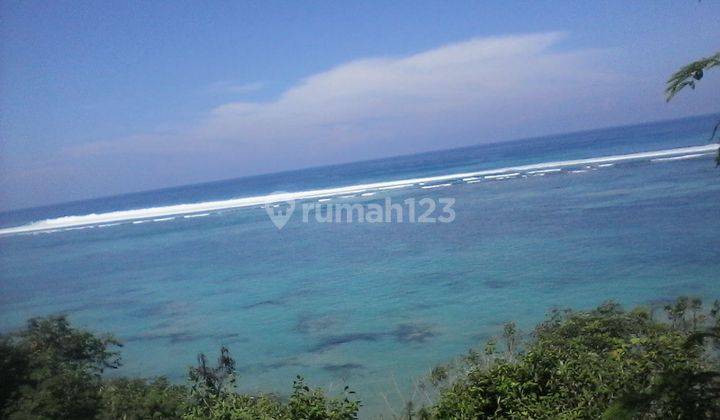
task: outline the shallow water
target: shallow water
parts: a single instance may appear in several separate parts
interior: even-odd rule
[[[0,237],[0,329],[18,328],[28,317],[64,311],[77,325],[115,333],[125,344],[120,375],[166,375],[180,382],[199,351],[214,355],[222,343],[229,346],[240,367],[242,389],[288,392],[295,374],[301,373],[313,384],[333,388],[349,383],[366,405],[362,414],[369,416],[385,409],[381,393],[396,395],[394,379],[403,394],[413,378],[499,332],[502,322],[515,319],[526,333],[552,307],[588,308],[610,298],[628,305],[662,302],[685,293],[710,299],[720,297],[717,275],[720,265],[720,176],[708,152],[683,159],[649,158],[605,164],[565,166],[559,171],[538,172],[524,171],[511,178],[474,177],[394,189],[375,190],[373,195],[352,194],[322,202],[383,203],[387,196],[394,200],[454,197],[456,217],[453,223],[320,223],[294,216],[283,230],[276,229],[260,206],[199,213],[203,217],[163,216],[141,222],[101,223],[80,229]],[[116,197],[2,214],[3,228],[56,217],[262,195],[276,190],[295,191],[469,172],[535,163],[651,151],[705,144],[713,117],[635,126],[310,170]]]

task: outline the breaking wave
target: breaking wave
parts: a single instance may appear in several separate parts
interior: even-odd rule
[[[265,195],[237,198],[232,199],[109,212],[97,214],[75,215],[39,221],[20,226],[0,229],[0,235],[85,227],[96,224],[100,227],[111,226],[121,222],[149,219],[156,221],[169,221],[171,216],[182,216],[188,218],[207,216],[211,212],[221,210],[271,204],[295,200],[314,199],[333,196],[350,197],[357,195],[368,197],[374,195],[375,191],[388,190],[432,183],[463,180],[468,183],[475,183],[481,179],[488,180],[507,179],[517,177],[520,173],[534,175],[560,172],[563,167],[576,167],[580,165],[595,165],[600,168],[611,166],[617,162],[648,159],[657,162],[691,159],[701,157],[717,150],[718,144],[705,145],[655,151],[572,160],[547,162],[479,171],[400,180],[295,192],[282,192]],[[447,186],[443,184],[431,187]]]

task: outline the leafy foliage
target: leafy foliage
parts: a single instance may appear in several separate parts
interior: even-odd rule
[[[298,376],[294,382],[293,387],[294,391],[290,398],[289,404],[290,414],[289,419],[322,420],[322,419],[335,420],[348,420],[357,418],[357,413],[360,406],[360,402],[351,398],[354,393],[346,386],[344,390],[345,395],[343,399],[328,399],[320,389],[312,389],[305,385],[303,378]]]
[[[280,420],[289,419],[289,411],[285,405],[276,397],[271,395],[266,395],[254,396],[231,393],[221,397],[215,396],[211,396],[203,401],[203,405],[191,404],[182,416],[183,419],[190,420],[214,419],[237,420],[253,420],[257,419],[266,420]]]
[[[51,317],[31,319],[24,330],[13,334],[0,336],[0,368],[3,376],[0,382],[0,418],[17,419],[175,419],[257,419],[278,420],[305,419],[309,420],[322,419],[344,420],[357,418],[360,402],[349,398],[354,394],[346,388],[343,398],[330,398],[322,390],[309,388],[300,377],[294,382],[293,392],[287,400],[271,395],[244,395],[235,391],[235,362],[226,347],[221,348],[217,366],[210,366],[204,354],[198,355],[198,366],[189,369],[189,385],[173,385],[165,377],[153,380],[121,378],[103,379],[102,374],[105,370],[120,367],[119,353],[114,349],[121,344],[110,336],[98,336],[86,331],[73,328],[64,316]]]
[[[710,56],[690,63],[683,67],[673,74],[667,82],[667,86],[665,91],[667,101],[669,101],[679,92],[687,86],[695,90],[696,82],[702,79],[706,70],[720,66],[720,52]]]
[[[707,308],[699,299],[681,298],[665,307],[660,319],[644,308],[627,311],[612,302],[590,311],[555,311],[526,338],[514,323],[506,323],[499,338],[489,340],[482,351],[471,350],[465,357],[433,369],[427,383],[417,387],[426,398],[421,402],[409,400],[395,416],[402,419],[555,418],[653,419],[658,418],[711,419],[720,414],[720,372],[717,353],[720,349],[720,301]],[[222,347],[216,364],[211,365],[202,353],[198,358],[198,365],[189,369],[188,385],[173,385],[165,377],[153,380],[120,378],[102,379],[104,370],[119,367],[118,342],[109,336],[99,336],[71,327],[65,317],[32,318],[23,331],[0,337],[2,418],[17,419],[187,419],[344,420],[357,418],[360,403],[347,387],[339,397],[329,397],[322,389],[309,387],[299,375],[294,382],[290,395],[284,398],[273,394],[249,395],[236,391],[236,364],[227,348]]]
[[[554,311],[548,319],[536,328],[532,340],[515,362],[504,356],[480,358],[475,352],[465,359],[459,376],[443,389],[438,402],[433,408],[434,415],[440,418],[689,418],[697,419],[714,418],[720,411],[720,389],[712,368],[718,363],[709,361],[704,347],[689,339],[701,325],[700,319],[714,318],[717,324],[717,313],[701,314],[700,302],[684,298],[667,308],[668,323],[655,320],[648,311],[641,309],[626,312],[618,305],[609,303],[589,312]]]
[[[189,375],[190,383],[190,402],[186,411],[182,417],[187,420],[213,419],[242,420],[264,419],[287,420],[293,419],[316,420],[343,420],[356,418],[360,403],[349,398],[355,393],[346,387],[344,399],[328,398],[321,389],[311,389],[299,375],[293,384],[293,391],[286,405],[277,396],[271,395],[252,396],[235,393],[236,376],[234,359],[230,355],[228,349],[223,347],[215,367],[208,366],[207,358],[202,353],[198,358],[198,366],[190,369]]]
[[[696,86],[696,82],[701,80],[707,70],[720,66],[720,52],[713,55],[693,62],[683,67],[671,76],[666,85],[666,100],[669,101],[679,92],[688,86],[694,90]],[[713,141],[720,127],[720,120],[714,127],[709,141]],[[720,166],[720,148],[716,160],[717,166]]]
[[[90,418],[97,412],[100,402],[99,388],[103,370],[110,368],[117,368],[120,362],[119,353],[108,348],[120,345],[112,336],[98,337],[88,332],[72,328],[64,316],[30,319],[24,332],[2,337],[3,400],[4,418]]]
[[[95,417],[102,420],[121,419],[125,420],[138,419],[177,419],[186,411],[187,390],[185,386],[173,385],[165,378],[161,377],[152,381],[141,379],[118,378],[104,382],[100,389],[101,405]]]

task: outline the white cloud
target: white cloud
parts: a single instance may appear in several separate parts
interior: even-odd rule
[[[474,39],[403,57],[388,57],[357,60],[308,77],[270,102],[239,101],[225,104],[214,109],[194,126],[164,134],[146,134],[127,139],[93,144],[74,150],[81,153],[114,153],[132,143],[133,150],[161,153],[177,153],[215,150],[220,154],[244,151],[243,156],[252,160],[279,159],[292,166],[293,160],[299,165],[323,163],[325,155],[330,161],[348,155],[348,160],[468,144],[528,134],[517,127],[591,109],[582,100],[608,92],[608,85],[621,80],[602,65],[603,52],[596,50],[556,51],[556,46],[564,36],[561,32]]]
[[[560,33],[542,34],[476,39],[449,45],[406,57],[357,60],[309,77],[285,92],[277,100],[267,103],[243,102],[229,103],[216,108],[193,132],[193,137],[211,141],[247,144],[262,142],[288,146],[319,145],[332,148],[339,145],[372,143],[381,138],[394,144],[399,149],[413,150],[413,139],[427,145],[433,144],[433,137],[464,130],[471,127],[457,127],[458,124],[470,125],[476,134],[482,135],[483,125],[492,130],[518,121],[553,116],[553,107],[574,99],[580,99],[615,79],[609,72],[601,70],[597,59],[602,55],[597,51],[577,51],[555,52],[551,49],[564,35]],[[444,140],[435,137],[435,147],[442,147]]]
[[[263,102],[247,100],[227,103],[207,111],[197,120],[178,121],[176,126],[125,137],[66,147],[48,159],[3,160],[0,194],[25,205],[125,192],[304,167],[416,152],[695,114],[712,111],[708,104],[715,104],[710,85],[665,104],[662,94],[665,78],[674,68],[660,69],[655,73],[636,69],[635,51],[566,48],[564,32],[543,33],[472,39],[405,56],[371,58],[352,61],[303,79],[273,100]],[[210,85],[206,93],[245,95],[264,87],[259,83],[243,84],[230,81]]]
[[[183,127],[154,133],[141,133],[127,138],[91,143],[65,150],[66,160],[79,162],[105,183],[120,182],[110,189],[126,190],[191,182],[270,172],[307,166],[370,158],[565,131],[588,127],[587,121],[615,108],[614,92],[619,92],[629,83],[606,66],[608,51],[560,48],[564,33],[546,33],[472,39],[401,57],[384,57],[356,60],[308,77],[269,102],[237,101],[216,107],[194,122],[185,122]],[[594,125],[608,125],[607,118]],[[119,181],[115,172],[125,175]],[[128,174],[128,167],[139,169]],[[158,163],[148,167],[147,161]]]

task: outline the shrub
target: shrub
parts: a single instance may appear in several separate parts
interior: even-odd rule
[[[645,418],[711,418],[720,412],[720,395],[702,345],[689,345],[685,308],[669,313],[673,324],[655,321],[646,310],[638,309],[627,313],[619,305],[608,303],[588,312],[556,311],[535,329],[533,339],[516,361],[499,356],[486,363],[477,358],[467,358],[458,377],[449,385],[443,388],[439,400],[432,411],[438,418],[602,418],[619,418],[620,414]],[[693,319],[699,320],[694,312]]]
[[[151,381],[140,379],[121,378],[105,381],[100,388],[101,403],[96,418],[106,420],[119,419],[128,420],[151,419],[177,419],[185,412],[188,392],[187,387],[179,385],[172,385],[166,378],[162,377]]]
[[[102,372],[108,368],[117,368],[120,362],[119,354],[109,348],[120,345],[112,336],[98,337],[89,332],[72,328],[64,316],[30,319],[25,330],[2,338],[3,384],[4,399],[3,418],[92,418],[97,411],[100,403],[99,389]]]

